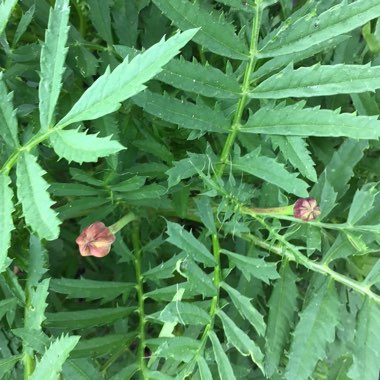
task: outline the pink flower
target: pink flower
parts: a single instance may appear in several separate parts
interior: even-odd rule
[[[83,256],[105,257],[110,251],[112,243],[115,241],[115,237],[108,227],[105,226],[104,223],[98,221],[85,228],[80,235],[76,240],[77,245],[78,243],[80,254]]]
[[[311,197],[307,198],[302,198],[297,200],[294,205],[293,212],[294,217],[295,217],[304,221],[309,221],[313,220],[319,216],[321,212],[316,200],[316,199],[315,199]]]

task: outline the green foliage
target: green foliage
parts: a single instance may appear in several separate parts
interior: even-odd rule
[[[0,378],[5,380],[32,379],[124,380],[147,379],[352,380],[379,379],[380,268],[379,117],[380,7],[377,0],[203,0],[55,0],[0,0]],[[294,216],[298,198],[314,197],[322,213],[314,220],[304,221]]]

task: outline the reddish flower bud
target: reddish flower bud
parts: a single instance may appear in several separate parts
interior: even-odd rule
[[[78,245],[81,256],[88,256],[103,257],[107,255],[110,251],[112,243],[115,241],[115,237],[112,233],[109,228],[105,226],[103,222],[95,222],[83,230],[79,237],[75,240]]]
[[[295,217],[304,221],[309,221],[313,220],[319,216],[321,212],[316,200],[316,199],[310,197],[308,198],[302,198],[297,200],[294,205],[293,212],[294,217]]]

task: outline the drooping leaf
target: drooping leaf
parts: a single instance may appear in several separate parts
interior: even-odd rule
[[[204,105],[196,104],[183,100],[177,99],[165,94],[163,95],[158,94],[145,90],[145,91],[133,97],[133,101],[147,112],[162,119],[177,125],[183,128],[197,130],[205,132],[228,133],[230,123],[221,111],[209,107]]]
[[[8,93],[4,83],[2,79],[2,73],[0,73],[0,136],[1,138],[9,148],[13,150],[19,146],[19,143],[17,135],[18,131],[18,125],[16,116],[16,112],[13,107],[12,101],[13,97],[13,93]],[[1,7],[5,5],[0,5],[0,16],[1,14]]]
[[[178,224],[167,221],[167,232],[169,236],[166,240],[181,249],[185,251],[188,255],[196,261],[202,263],[207,266],[215,266],[215,259],[206,247],[198,240],[194,236],[191,232],[186,231],[183,227]]]
[[[0,177],[0,221],[1,219],[0,228],[0,273],[4,271],[8,266],[10,261],[7,257],[7,253],[10,246],[11,240],[11,232],[14,228],[12,217],[12,215],[14,208],[12,200],[13,196],[13,192],[9,186],[11,182],[10,178],[1,172]]]
[[[35,369],[33,373],[30,377],[31,380],[57,380],[62,369],[63,364],[66,360],[71,352],[74,348],[78,342],[80,338],[79,336],[66,336],[62,335],[61,337],[56,339],[45,352],[40,361],[37,362]]]
[[[211,51],[218,54],[232,58],[243,60],[248,59],[248,49],[242,40],[235,34],[234,27],[225,20],[223,14],[210,13],[197,2],[193,3],[187,0],[153,0],[154,4],[169,18],[173,21],[174,24],[182,30],[199,27],[201,28],[197,35],[194,37],[194,41],[202,45]]]
[[[224,332],[229,342],[243,355],[247,356],[249,355],[254,363],[264,372],[263,367],[263,359],[264,357],[260,349],[255,343],[254,341],[250,339],[248,335],[236,325],[234,321],[229,317],[221,310],[219,310],[217,315],[221,320],[224,328]]]
[[[26,223],[36,232],[41,239],[52,240],[57,238],[59,234],[59,227],[60,221],[57,216],[56,212],[51,209],[52,202],[47,191],[48,184],[42,177],[46,172],[38,165],[36,157],[28,153],[23,153],[18,160],[17,165],[17,193],[19,201],[21,202]]]
[[[309,97],[339,94],[359,93],[369,91],[374,91],[380,87],[380,66],[371,67],[368,65],[347,65],[343,64],[333,65],[323,65],[317,64],[310,67],[302,67],[295,70],[290,65],[280,72],[268,78],[261,83],[250,92],[249,97],[263,99],[263,98],[278,99],[292,97]]]
[[[250,299],[242,294],[237,290],[228,285],[227,283],[223,282],[222,286],[228,293],[234,305],[238,311],[241,316],[245,319],[255,328],[259,335],[263,336],[265,333],[266,327],[263,316],[256,309],[251,303]]]
[[[221,252],[228,256],[229,260],[241,270],[246,279],[250,282],[251,275],[256,278],[261,280],[268,284],[269,284],[269,280],[279,278],[279,275],[276,270],[276,263],[268,263],[263,259],[254,258],[248,257],[244,255],[234,253],[223,249]]]
[[[45,310],[47,306],[46,300],[48,293],[49,283],[50,279],[48,278],[39,283],[36,287],[29,290],[30,296],[29,295],[30,303],[26,308],[25,315],[25,328],[33,330],[40,330],[42,324],[45,319]]]
[[[69,30],[68,23],[70,10],[68,0],[57,0],[54,7],[50,9],[48,27],[45,34],[45,41],[42,46],[40,62],[41,68],[41,77],[39,85],[39,106],[41,130],[46,131],[51,126],[54,116],[54,112],[58,99],[62,85],[62,78],[64,71],[64,66],[67,50],[66,44]]]
[[[102,37],[109,45],[113,45],[113,40],[112,36],[111,25],[110,9],[108,0],[88,0],[88,3],[90,11],[90,17],[93,24],[100,37]]]
[[[117,307],[113,308],[106,308],[64,312],[46,313],[47,318],[44,324],[49,327],[64,328],[67,330],[71,330],[100,326],[112,323],[118,320],[126,317],[134,311],[135,307]]]
[[[197,361],[198,366],[201,380],[213,380],[213,378],[210,370],[205,359],[201,356],[200,355]]]
[[[357,224],[361,218],[365,216],[372,207],[378,192],[376,188],[376,184],[372,183],[367,183],[361,189],[356,191],[355,195],[351,204],[347,221],[350,224]]]
[[[117,110],[123,101],[145,89],[144,83],[160,72],[163,66],[171,60],[179,51],[195,34],[198,31],[193,29],[182,33],[177,34],[166,41],[163,39],[141,54],[137,56],[130,62],[126,59],[111,73],[109,69],[100,77],[94,83],[90,88],[86,90],[64,118],[59,121],[58,126],[63,127],[76,122],[95,119]]]
[[[63,157],[70,162],[73,161],[77,162],[81,164],[84,162],[96,162],[100,157],[104,157],[118,152],[126,148],[121,145],[118,141],[111,140],[111,136],[105,137],[99,137],[93,134],[88,135],[84,132],[73,130],[60,130],[51,135],[50,140],[55,151],[59,157]]]
[[[350,31],[362,25],[371,20],[380,16],[380,6],[377,0],[359,0],[350,4],[343,2],[330,8],[326,11],[319,15],[309,13],[295,22],[281,29],[280,33],[259,49],[259,57],[271,57],[285,54],[294,53],[305,50],[311,46],[318,44],[336,36]]]
[[[241,128],[241,132],[248,133],[259,133],[271,135],[294,136],[303,136],[307,137],[311,136],[332,137],[344,136],[356,139],[378,139],[380,136],[380,122],[377,117],[357,116],[345,113],[341,114],[330,110],[323,110],[316,108],[307,108],[303,109],[296,105],[272,108],[270,107],[264,107],[250,117],[247,123]]]
[[[3,32],[11,14],[13,7],[17,4],[17,0],[5,0],[0,3],[0,36],[1,36]]]
[[[220,99],[235,99],[239,97],[240,93],[240,87],[236,79],[231,75],[224,74],[222,71],[208,64],[203,65],[195,61],[190,62],[181,58],[179,59],[174,59],[167,64],[162,71],[156,77],[156,79],[169,84],[177,88],[205,96]]]
[[[289,355],[289,361],[286,368],[285,378],[288,380],[299,379],[305,379],[311,376],[314,368],[318,361],[325,358],[326,354],[327,345],[335,340],[335,329],[338,323],[340,304],[337,295],[334,282],[327,278],[321,281],[319,289],[313,292],[313,297],[300,314],[300,320],[295,329]]]
[[[50,290],[62,294],[66,294],[68,298],[84,298],[90,300],[100,299],[104,298],[110,300],[116,298],[122,294],[128,294],[134,287],[134,283],[111,281],[98,281],[81,278],[82,279],[72,279],[63,278],[59,279],[51,279],[50,286]]]
[[[218,368],[219,374],[221,380],[236,380],[232,367],[228,358],[219,340],[214,331],[209,331],[209,337],[212,343],[214,353]]]
[[[308,185],[307,183],[297,178],[297,174],[288,172],[284,167],[284,165],[278,162],[273,158],[260,155],[260,150],[259,148],[241,157],[235,158],[232,165],[234,168],[253,175],[277,186],[288,192],[296,195],[300,197],[307,197],[308,193],[307,189]]]
[[[379,328],[380,324],[380,310],[379,305],[367,297],[366,298],[363,305],[359,312],[357,323],[353,353],[353,364],[348,372],[348,376],[353,379],[373,380],[377,380],[380,372],[380,347],[379,349],[380,332]]]
[[[297,307],[298,290],[296,284],[297,277],[295,276],[287,262],[282,264],[280,272],[280,277],[275,284],[269,302],[269,313],[266,333],[265,356],[265,368],[266,374],[270,377],[275,373],[278,368],[289,334]]]
[[[281,136],[272,136],[271,139],[274,146],[279,148],[280,151],[283,155],[292,165],[296,169],[298,169],[301,174],[313,182],[317,182],[317,174],[314,167],[315,164],[312,159],[310,151],[308,149],[306,141],[300,137],[296,136],[285,136],[284,137],[282,133]]]

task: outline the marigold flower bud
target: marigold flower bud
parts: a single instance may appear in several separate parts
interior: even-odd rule
[[[315,219],[321,214],[320,209],[315,198],[310,197],[308,198],[302,198],[297,200],[294,205],[293,212],[294,217],[300,219],[304,221],[310,221]]]
[[[76,240],[77,245],[78,243],[80,254],[83,256],[105,257],[110,251],[112,243],[115,241],[115,237],[108,227],[105,226],[103,222],[98,221],[85,228],[80,235]]]

